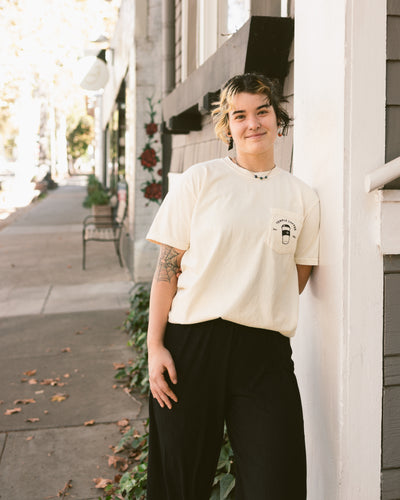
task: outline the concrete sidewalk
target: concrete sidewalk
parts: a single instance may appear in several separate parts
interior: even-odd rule
[[[127,347],[127,335],[119,330],[128,309],[129,290],[134,286],[127,271],[120,268],[112,244],[89,244],[87,251],[87,271],[82,271],[81,221],[88,211],[81,206],[86,191],[81,178],[73,178],[71,184],[60,187],[0,231],[0,440],[0,498],[6,500],[41,500],[55,498],[67,482],[73,480],[67,498],[82,500],[97,499],[103,492],[94,488],[93,477],[114,477],[116,471],[107,466],[107,455],[111,455],[110,445],[116,445],[121,436],[117,422],[126,417],[137,428],[148,415],[144,398],[130,396],[120,388],[114,388],[114,363],[125,362],[134,357],[134,351]],[[21,408],[18,412],[7,415],[7,410]],[[85,426],[92,419],[96,425]],[[34,400],[26,404],[22,400]]]

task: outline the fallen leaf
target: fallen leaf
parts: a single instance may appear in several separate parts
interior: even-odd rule
[[[51,401],[54,402],[60,402],[64,401],[69,397],[67,396],[69,395],[60,393],[52,396]]]
[[[35,385],[39,382],[35,379],[29,379],[28,382],[29,385]]]
[[[118,457],[114,455],[115,456],[108,456],[108,466],[111,467],[117,468],[120,462],[122,464],[120,467],[120,471],[124,472],[129,467],[127,458],[123,457]]]
[[[48,410],[44,410],[43,413],[47,415],[49,413]]]
[[[76,330],[75,335],[81,335],[84,333],[81,331],[77,331]]]
[[[4,415],[8,415],[7,416],[17,413],[21,412],[21,408],[14,408],[12,409],[7,409],[4,413]]]
[[[32,376],[36,374],[37,370],[38,369],[31,369],[33,370],[29,370],[23,373],[24,375],[28,376]]]
[[[60,497],[64,498],[64,497],[69,494],[67,493],[68,489],[72,488],[72,480],[69,480],[65,485],[63,489],[59,491],[57,496]]]
[[[62,353],[67,352],[71,352],[71,348],[70,347],[66,347],[62,349],[61,352],[64,352]]]
[[[40,419],[36,417],[34,417],[26,419],[26,422],[34,423],[40,421]]]
[[[70,269],[72,268],[72,265],[67,265],[67,268]]]
[[[122,475],[120,474],[118,474],[114,476],[114,483],[118,484],[120,481],[122,477]],[[124,498],[119,495],[117,495],[116,499],[124,500]]]
[[[95,424],[95,420],[90,420],[83,423],[85,424],[83,425],[87,426],[91,426]]]
[[[0,405],[4,403],[4,401],[2,400],[0,400]]]
[[[27,404],[33,404],[37,402],[33,399],[31,398],[29,399],[24,399],[16,400],[14,401],[14,405],[22,404],[26,405]]]
[[[117,425],[121,427],[125,427],[129,425],[129,420],[127,419],[123,419],[119,421],[118,420]]]
[[[34,392],[36,393],[34,394],[40,395],[38,394],[43,394],[44,392],[44,390],[39,390]]]
[[[107,485],[112,484],[112,480],[99,477],[101,478],[94,478],[93,481],[95,484],[95,488],[102,489],[104,489]]]
[[[21,383],[24,383],[28,381],[28,379],[24,378],[22,378],[21,381]]]
[[[55,386],[60,385],[60,378],[58,377],[55,379],[44,379],[39,383],[42,385],[48,385]]]
[[[114,468],[118,468],[117,467],[120,457],[118,457],[114,455],[109,455],[108,458],[108,466],[110,467],[114,466]]]
[[[30,441],[34,439],[34,436],[28,436],[26,439],[26,441]]]
[[[65,378],[70,378],[70,374],[68,373],[67,373],[62,376]]]
[[[113,365],[114,369],[116,370],[125,368],[126,365],[123,363],[118,363],[114,362]]]

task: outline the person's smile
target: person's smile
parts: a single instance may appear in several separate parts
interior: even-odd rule
[[[268,132],[258,132],[260,133],[256,133],[245,136],[246,139],[257,139],[264,136]]]

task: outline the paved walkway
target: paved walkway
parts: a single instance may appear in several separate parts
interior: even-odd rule
[[[6,500],[41,500],[55,498],[69,480],[73,481],[66,498],[78,500],[98,499],[103,491],[94,489],[93,477],[113,477],[116,471],[107,466],[107,455],[112,454],[108,446],[117,444],[121,436],[117,422],[126,417],[138,427],[146,416],[146,406],[141,398],[128,395],[120,388],[114,388],[114,363],[125,362],[134,357],[134,351],[126,345],[127,335],[119,330],[128,308],[128,296],[133,284],[127,271],[120,268],[112,244],[87,244],[87,270],[82,272],[81,221],[88,211],[81,206],[85,191],[81,178],[73,178],[69,183],[52,192],[0,231],[0,498]],[[90,420],[96,421],[93,426],[84,426]],[[7,416],[7,410],[21,409]],[[22,400],[35,400],[25,404]]]

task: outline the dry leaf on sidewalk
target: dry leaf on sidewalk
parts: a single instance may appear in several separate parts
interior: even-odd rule
[[[53,395],[51,399],[52,402],[61,402],[66,400],[69,396],[66,394],[59,393],[54,395]]]
[[[26,422],[34,423],[40,421],[40,419],[36,417],[34,417],[26,419]]]
[[[37,402],[34,399],[30,398],[28,399],[18,399],[14,401],[14,405],[22,404],[26,405],[27,404],[33,404]]]
[[[95,425],[95,420],[90,420],[85,422],[84,423],[85,426],[90,426]]]
[[[64,353],[71,352],[71,348],[70,347],[66,347],[62,349],[61,352]]]
[[[48,385],[55,386],[63,384],[64,383],[60,383],[60,380],[62,380],[58,377],[54,379],[44,379],[39,383],[42,385]]]
[[[115,456],[116,455],[108,455],[108,466],[111,467],[117,468],[120,462],[122,464],[121,469],[121,471],[126,465],[128,468],[128,462],[127,458]]]
[[[122,419],[116,423],[120,427],[125,427],[129,425],[129,420],[127,419]]]
[[[114,369],[116,370],[125,368],[126,365],[124,363],[120,363],[114,362],[113,365]]]
[[[72,480],[69,480],[65,485],[63,489],[59,491],[57,496],[63,498],[67,495],[69,494],[67,493],[70,488],[72,488]]]
[[[99,477],[101,478],[94,478],[93,481],[95,484],[95,488],[102,489],[104,489],[107,485],[112,484],[112,480]]]
[[[21,408],[14,408],[12,409],[7,409],[4,413],[4,415],[10,415],[21,412]]]
[[[36,374],[37,370],[38,369],[31,369],[33,370],[29,370],[23,373],[24,375],[28,376],[32,376]]]

